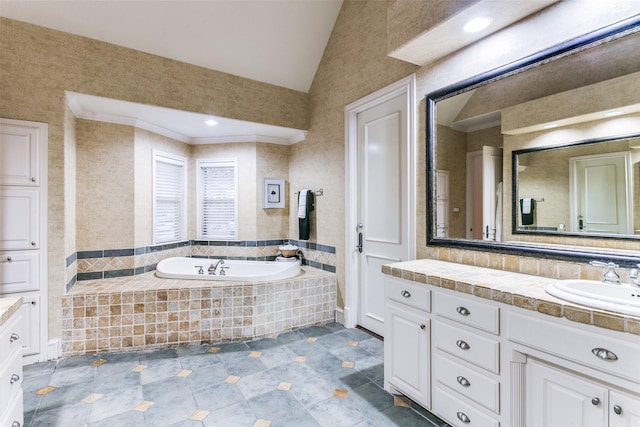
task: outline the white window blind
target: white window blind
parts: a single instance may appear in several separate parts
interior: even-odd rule
[[[237,201],[238,197],[237,178],[237,159],[200,159],[197,164],[199,193],[199,209],[198,234],[200,239],[209,239],[232,240],[237,239]]]
[[[154,243],[162,243],[173,242],[184,240],[184,231],[186,227],[185,200],[185,160],[177,157],[158,153],[154,153]]]

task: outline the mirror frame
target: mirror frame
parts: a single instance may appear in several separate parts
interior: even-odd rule
[[[519,163],[518,156],[524,154],[546,151],[552,151],[567,148],[571,148],[594,144],[627,140],[640,138],[640,133],[633,133],[633,134],[595,138],[578,141],[568,144],[531,148],[512,151],[512,199],[511,208],[512,234],[531,235],[542,235],[558,237],[590,237],[600,239],[635,240],[640,244],[640,235],[629,235],[599,234],[595,233],[591,234],[572,232],[561,232],[534,230],[519,230],[517,225],[518,223],[517,207],[518,199],[518,169]]]
[[[436,205],[435,194],[437,139],[436,103],[443,100],[490,83],[581,51],[640,31],[640,15],[636,15],[600,29],[554,46],[534,54],[427,94],[425,99],[426,115],[426,170],[427,204],[426,226],[427,245],[499,253],[522,256],[532,256],[574,262],[587,262],[594,260],[613,262],[622,267],[631,268],[640,262],[640,256],[627,255],[622,251],[613,250],[606,254],[588,247],[535,244],[527,244],[523,242],[498,242],[452,238],[435,237],[436,221]],[[515,192],[515,180],[511,190]]]

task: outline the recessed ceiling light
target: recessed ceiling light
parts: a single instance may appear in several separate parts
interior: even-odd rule
[[[606,113],[605,112],[605,117],[611,117],[620,115],[623,113],[620,111],[611,111]]]
[[[218,122],[212,119],[209,119],[203,122],[208,126],[210,126],[212,127],[217,125],[218,123]]]
[[[487,16],[477,17],[472,19],[465,24],[463,28],[465,32],[473,33],[481,31],[489,26],[492,22],[492,18]]]

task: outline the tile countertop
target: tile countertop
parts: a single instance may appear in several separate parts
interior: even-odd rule
[[[4,325],[13,314],[18,311],[22,304],[22,297],[5,297],[0,299],[0,326]]]
[[[640,335],[640,317],[625,315],[571,303],[549,295],[543,289],[557,280],[555,279],[487,268],[434,260],[424,259],[384,265],[382,269],[383,273],[408,280],[444,288],[511,305],[556,317],[564,317],[571,321],[598,326],[603,328]]]

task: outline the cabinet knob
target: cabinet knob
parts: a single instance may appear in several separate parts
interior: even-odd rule
[[[471,422],[470,418],[465,414],[462,412],[457,412],[457,418],[464,423],[467,424]]]
[[[409,291],[405,290],[401,291],[401,296],[406,297],[404,298],[409,298],[411,297],[411,293]]]
[[[31,181],[35,183],[36,182],[36,178],[34,176],[33,178],[32,176]]]
[[[597,357],[604,360],[608,360],[613,361],[618,360],[618,358],[616,354],[606,349],[602,348],[592,348],[592,353]]]
[[[596,397],[593,397],[591,401],[592,405],[597,406],[601,405],[600,404],[600,399]]]
[[[622,411],[622,407],[618,405],[614,405],[613,408],[614,413],[618,415],[621,415],[623,410]]]
[[[16,333],[12,333],[9,339],[10,343],[12,343],[18,340],[19,340],[20,336]]]
[[[31,245],[34,246],[36,246],[36,242],[35,241],[31,241]]]
[[[21,427],[21,423],[17,421],[13,421],[13,424],[12,422],[11,427]]]
[[[464,377],[462,376],[458,376],[456,379],[458,383],[464,387],[468,387],[471,385],[469,381]]]
[[[7,263],[8,262],[12,262],[12,256],[11,258],[10,256],[6,258]]]
[[[425,330],[426,326],[425,324],[420,324],[420,328],[423,330]]]
[[[462,314],[460,315],[466,316],[470,315],[470,312],[466,307],[460,306],[456,308],[457,313]]]
[[[19,381],[20,380],[20,376],[16,374],[12,374],[10,378],[10,384],[13,384]]]
[[[456,344],[460,349],[464,350],[468,350],[470,349],[470,345],[466,342],[462,340],[458,340],[457,339]]]

